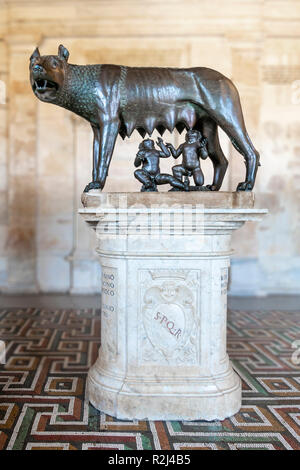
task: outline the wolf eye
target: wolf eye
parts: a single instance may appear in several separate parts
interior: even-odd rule
[[[59,63],[55,60],[53,60],[51,65],[52,65],[53,68],[56,68],[58,64]]]

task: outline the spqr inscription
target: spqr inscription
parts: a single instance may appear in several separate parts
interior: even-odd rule
[[[168,330],[170,334],[177,338],[181,337],[182,331],[180,328],[176,328],[175,323],[174,321],[167,319],[169,318],[162,313],[158,311],[155,316],[153,320],[157,320],[160,324],[161,325]]]

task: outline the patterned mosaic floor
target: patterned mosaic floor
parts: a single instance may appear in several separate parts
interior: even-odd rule
[[[95,410],[86,399],[85,382],[87,371],[97,356],[100,324],[98,310],[63,310],[49,311],[34,309],[1,309],[0,314],[0,338],[6,342],[6,364],[0,366],[0,449],[85,449],[129,449],[169,449],[173,450],[212,449],[241,450],[245,449],[290,450],[300,450],[300,312],[253,312],[235,311],[229,312],[228,335],[228,350],[234,366],[243,381],[243,403],[241,411],[232,418],[210,423],[201,421],[187,422],[178,421],[162,422],[119,421]]]

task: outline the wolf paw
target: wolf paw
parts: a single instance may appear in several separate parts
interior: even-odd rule
[[[212,191],[216,191],[218,190],[217,186],[213,185],[206,185],[206,189]]]
[[[253,183],[249,181],[244,181],[246,182],[242,182],[238,184],[236,191],[251,191],[253,187]]]
[[[100,182],[91,182],[85,187],[84,192],[88,192],[92,189],[102,189],[103,186],[102,186]]]

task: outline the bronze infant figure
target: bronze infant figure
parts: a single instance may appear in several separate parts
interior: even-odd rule
[[[142,168],[135,171],[134,175],[143,185],[141,189],[142,192],[147,191],[157,191],[157,185],[165,184],[169,184],[174,188],[185,191],[186,189],[185,185],[178,179],[174,176],[160,172],[160,167],[159,162],[160,158],[166,158],[170,157],[170,150],[165,145],[160,137],[158,137],[157,145],[160,147],[161,151],[157,150],[152,139],[144,139],[139,146],[139,150],[136,156],[134,163],[135,167],[142,165]]]
[[[238,184],[237,190],[252,190],[259,164],[259,154],[252,144],[245,127],[238,91],[232,82],[222,74],[212,69],[201,67],[183,69],[177,68],[131,67],[107,64],[99,65],[74,65],[68,63],[69,51],[61,44],[58,49],[58,55],[41,56],[37,47],[30,58],[30,81],[34,94],[42,101],[55,104],[69,110],[86,119],[91,125],[94,133],[92,182],[86,186],[85,191],[95,188],[103,189],[118,133],[123,139],[130,136],[135,128],[143,137],[147,134],[151,135],[155,128],[162,135],[167,128],[171,133],[176,128],[181,133],[183,129],[200,131],[207,140],[207,149],[214,168],[214,176],[210,190],[220,190],[228,162],[221,149],[217,129],[219,125],[227,135],[234,146],[244,158],[246,166],[246,180]]]
[[[186,134],[185,143],[181,144],[176,150],[171,143],[166,144],[175,159],[182,155],[182,164],[176,165],[172,167],[172,171],[175,178],[182,182],[182,176],[185,176],[188,182],[188,177],[192,175],[195,185],[195,189],[202,189],[204,178],[200,163],[200,158],[204,160],[209,156],[206,146],[207,142],[207,139],[202,137],[200,132],[196,130],[189,130]],[[204,189],[210,189],[209,186]]]

